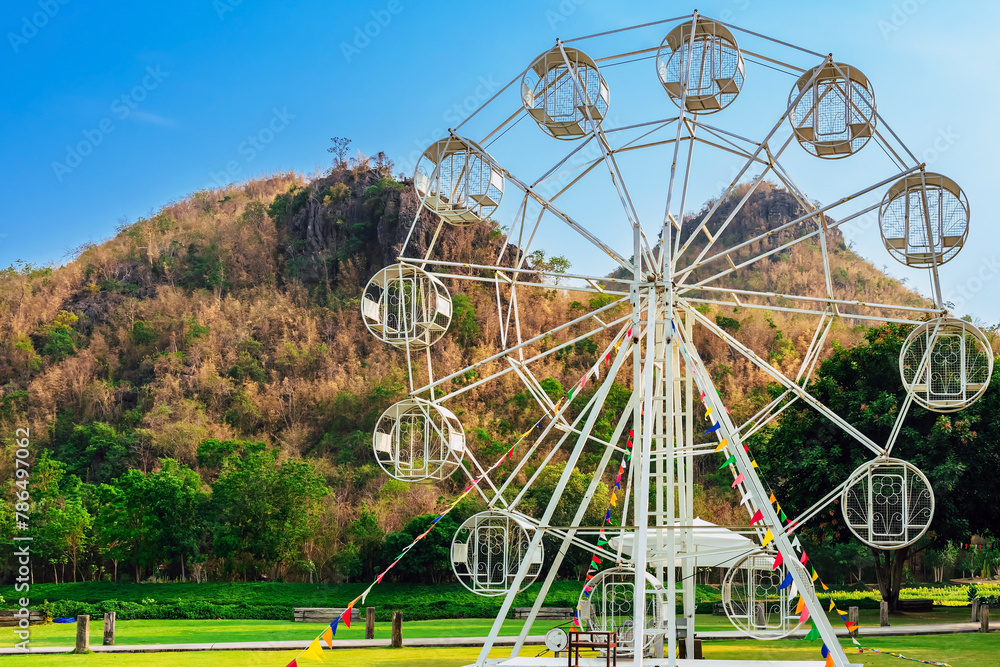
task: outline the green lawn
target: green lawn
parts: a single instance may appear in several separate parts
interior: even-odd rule
[[[116,622],[116,644],[155,644],[295,640],[309,641],[326,627],[322,624],[296,623],[285,621],[245,620],[137,620]],[[406,621],[404,615],[404,638],[486,636],[490,629],[493,619],[445,619],[425,621]],[[965,608],[937,607],[933,612],[894,614],[890,617],[891,626],[927,623],[962,622],[969,620],[969,610]],[[76,624],[48,624],[32,627],[32,644],[36,646],[66,646],[75,644]],[[696,616],[696,628],[701,631],[734,630],[726,617],[702,614]],[[336,639],[361,639],[364,635],[364,622],[354,622],[350,629],[340,623]],[[878,625],[878,611],[861,609],[859,618],[863,633],[865,627]],[[91,620],[91,642],[98,645],[103,639],[103,625],[99,617]],[[533,627],[532,634],[543,634],[553,626],[564,625],[565,621],[537,621]],[[517,635],[522,627],[522,621],[506,620],[501,634]],[[376,638],[388,638],[390,627],[388,622],[376,622]],[[841,622],[835,614],[829,614],[834,625]]]
[[[182,660],[177,653],[147,654],[28,656],[14,660],[3,658],[7,663],[35,667],[160,667],[182,664],[186,667],[283,667],[296,655],[296,651],[264,652],[216,652],[185,653]],[[871,642],[872,646],[925,660],[951,663],[955,667],[993,667],[997,664],[996,655],[1000,648],[1000,633],[976,634],[894,637]],[[476,648],[405,648],[398,650],[380,648],[326,652],[324,664],[355,667],[458,667],[473,663],[479,653]],[[819,642],[810,643],[798,639],[775,642],[722,641],[704,643],[704,655],[710,659],[728,659],[819,660]],[[844,643],[852,662],[872,667],[899,667],[905,663],[889,656],[851,653],[852,648],[849,642]],[[506,657],[509,649],[496,649],[490,657]]]

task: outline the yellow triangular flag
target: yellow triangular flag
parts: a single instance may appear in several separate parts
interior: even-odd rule
[[[322,649],[318,639],[314,639],[304,651],[301,655],[303,656],[319,662],[323,662]]]
[[[773,540],[773,536],[770,530],[771,529],[767,529],[764,537],[762,542],[762,546],[766,546],[768,544]]]
[[[823,589],[824,591],[829,590],[829,588],[823,581],[820,582]]]
[[[616,507],[617,505],[617,498],[616,493],[612,492],[611,498],[610,499],[610,503],[612,507]]]
[[[328,626],[324,632],[321,636],[323,640],[327,643],[328,647],[331,649],[333,648],[332,639],[334,635],[333,634],[331,627]]]
[[[717,452],[721,450],[726,447],[728,443],[726,438],[723,438],[714,451]]]
[[[812,580],[814,583],[818,578],[819,576],[817,571],[813,569]]]
[[[753,468],[757,468],[758,466],[757,462],[754,460],[752,460],[752,466]]]
[[[831,598],[830,605],[828,611],[833,611],[835,608],[835,601],[832,599]]]

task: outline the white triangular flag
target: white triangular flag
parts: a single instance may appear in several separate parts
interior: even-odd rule
[[[748,501],[752,500],[752,495],[749,491],[743,498],[740,504],[745,505]]]
[[[802,550],[802,547],[798,537],[796,536],[794,540],[792,542],[792,546],[796,549],[800,551]]]

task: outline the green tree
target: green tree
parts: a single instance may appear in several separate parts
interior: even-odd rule
[[[347,533],[349,541],[357,555],[360,564],[360,568],[365,577],[373,576],[378,560],[382,553],[382,547],[385,533],[379,525],[377,517],[374,512],[367,504],[363,503],[359,512],[359,516],[348,524]]]
[[[328,491],[310,462],[300,459],[289,459],[279,463],[277,450],[266,450],[260,443],[244,443],[241,453],[228,456],[224,461],[218,478],[212,486],[212,508],[215,518],[213,549],[218,557],[234,559],[244,577],[273,569],[284,562],[293,561],[301,556],[302,545],[309,537],[309,514],[319,511],[319,501]]]
[[[65,464],[67,472],[91,483],[101,483],[120,476],[135,462],[132,447],[133,439],[131,434],[120,433],[111,425],[101,422],[95,422],[84,425],[76,425],[64,441],[55,443],[55,457]]]
[[[425,537],[414,545],[406,555],[392,570],[398,580],[417,583],[440,583],[450,578],[452,572],[450,564],[450,547],[452,539],[459,526],[450,516],[445,516]],[[382,552],[385,565],[391,563],[410,543],[427,530],[438,516],[437,514],[426,514],[412,518],[402,530],[386,535]]]
[[[1000,513],[991,498],[995,487],[994,473],[1000,458],[1000,397],[996,376],[986,394],[973,406],[952,416],[933,413],[918,407],[911,408],[892,454],[910,462],[927,474],[935,493],[936,509],[930,532],[938,538],[968,541],[969,535],[997,526]],[[871,453],[827,418],[799,402],[785,411],[779,421],[754,438],[750,447],[774,486],[774,490],[789,517],[803,510],[847,478],[859,466],[872,458]],[[876,443],[886,442],[905,397],[899,374],[899,352],[908,329],[892,324],[868,330],[865,343],[847,350],[835,344],[833,353],[820,367],[809,388],[812,394]],[[903,565],[913,546],[895,550],[872,549],[875,572],[882,597],[895,611],[903,578]],[[802,534],[816,543],[854,539],[843,523],[839,507],[826,507]]]
[[[149,475],[147,491],[149,495],[147,520],[151,523],[150,532],[154,537],[155,549],[164,563],[180,563],[182,581],[186,581],[186,563],[203,561],[202,547],[205,541],[206,520],[205,511],[209,498],[197,473],[188,467],[180,465],[172,459],[163,459],[159,472]]]

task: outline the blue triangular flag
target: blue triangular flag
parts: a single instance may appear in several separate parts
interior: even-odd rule
[[[609,522],[611,519],[611,514],[610,510],[608,510],[606,511],[605,522]]]
[[[703,433],[707,434],[712,433],[718,430],[721,426],[721,422],[718,422]]]
[[[821,648],[821,654],[823,658],[826,658],[829,652],[829,650],[824,643]]]
[[[787,572],[785,577],[778,589],[778,590],[782,590],[790,586],[793,580],[791,572]]]
[[[334,636],[336,635],[337,627],[339,623],[340,619],[339,615],[338,617],[333,620],[330,624],[330,627]]]

